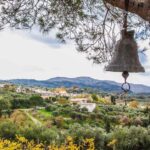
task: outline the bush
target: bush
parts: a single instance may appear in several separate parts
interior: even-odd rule
[[[32,95],[29,100],[30,101],[30,105],[33,106],[44,106],[44,101],[42,97],[38,95]]]
[[[67,150],[71,149],[74,150],[78,150],[82,147],[83,149],[94,150],[95,148],[93,141],[93,139],[84,139],[80,145],[76,145],[74,142],[73,138],[69,136],[68,136],[63,144],[57,145],[55,143],[50,145],[45,145],[45,143],[38,143],[38,144],[34,141],[30,141],[24,137],[18,136],[17,135],[15,141],[13,140],[6,140],[0,139],[0,146],[1,150],[45,150],[43,149],[49,150],[47,149],[52,150]]]
[[[91,138],[94,139],[94,143],[95,147],[96,150],[104,150],[105,137],[104,134],[103,130],[100,128],[93,128],[88,125],[81,126],[81,125],[77,123],[73,125],[72,125],[69,130],[69,134],[73,137],[74,137],[75,142],[76,144],[80,144],[84,138],[85,140],[86,138],[91,139]]]
[[[56,142],[58,139],[57,140],[58,136],[58,132],[53,129],[46,129],[46,128],[41,132],[40,139],[40,143],[41,141],[44,142],[46,144],[52,144],[56,143]]]
[[[53,124],[57,126],[58,128],[62,128],[64,125],[64,118],[62,116],[58,116],[58,117],[53,118]]]
[[[27,128],[22,128],[21,131],[21,136],[23,136],[29,140],[34,140],[35,142],[39,142],[40,140],[40,136],[42,131],[43,133],[43,129],[40,127],[25,127]]]
[[[58,101],[58,103],[62,105],[66,105],[67,104],[71,102],[69,100],[64,98],[60,98]]]
[[[129,102],[129,107],[134,108],[138,108],[139,104],[136,100]]]
[[[93,101],[96,102],[98,102],[99,98],[96,94],[92,94],[91,96]]]
[[[109,141],[111,141],[115,139],[117,142],[115,144],[116,149],[119,150],[149,150],[150,144],[150,135],[146,129],[142,127],[137,127],[133,126],[129,128],[123,127],[125,128],[118,129],[108,135],[111,137]]]
[[[7,121],[0,123],[0,136],[1,138],[10,139],[14,139],[16,134],[17,134],[17,128],[15,124],[14,124],[10,121]]]
[[[25,108],[30,108],[31,107],[30,104],[29,99],[23,98],[16,98],[14,99],[13,99],[11,103],[12,103],[12,109]]]
[[[1,99],[0,100],[0,118],[2,115],[2,110],[7,110],[11,108],[11,104],[9,100],[3,98]]]

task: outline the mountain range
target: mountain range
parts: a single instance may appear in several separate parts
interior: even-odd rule
[[[16,85],[33,86],[31,87],[35,86],[46,87],[50,88],[63,87],[67,87],[67,88],[71,87],[76,86],[80,88],[90,88],[107,92],[120,92],[121,90],[121,83],[118,83],[113,81],[105,80],[101,80],[95,79],[88,77],[78,77],[74,78],[60,77],[54,77],[56,78],[51,78],[47,80],[43,80],[25,79],[21,79],[5,80],[1,80],[0,82],[6,82],[11,83]],[[145,85],[137,84],[131,84],[131,92],[136,93],[150,93],[150,87]]]

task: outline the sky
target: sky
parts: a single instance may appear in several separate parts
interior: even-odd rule
[[[71,43],[64,44],[58,43],[60,42],[55,39],[53,31],[50,35],[42,35],[39,31],[35,30],[31,31],[24,31],[18,30],[7,29],[0,31],[0,79],[30,79],[45,80],[54,77],[73,77],[86,76],[102,80],[109,80],[116,81],[122,83],[123,79],[120,73],[116,73],[108,72],[104,71],[104,65],[97,65],[92,63],[92,61],[87,60],[85,55],[80,53],[76,51],[75,44]],[[149,85],[150,87],[150,53],[148,50],[145,55],[141,55],[140,57],[144,66],[146,70],[146,73],[131,73],[128,79],[128,82]],[[141,43],[140,47],[147,45],[147,41]]]

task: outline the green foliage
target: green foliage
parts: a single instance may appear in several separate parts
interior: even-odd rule
[[[58,103],[64,105],[64,104],[68,104],[69,102],[69,100],[65,98],[60,98],[58,101]]]
[[[46,109],[46,110],[51,112],[56,110],[58,107],[55,105],[50,104],[44,108]]]
[[[16,135],[18,131],[17,128],[17,126],[10,121],[6,121],[1,123],[0,124],[0,137],[2,138],[11,139],[15,138]]]
[[[96,94],[92,94],[91,96],[93,100],[94,101],[98,102],[98,98],[99,99],[97,95]]]
[[[47,109],[41,109],[38,111],[46,117],[48,117],[52,116],[52,113],[51,112],[46,110]]]
[[[117,140],[116,149],[121,150],[138,150],[142,149],[144,150],[148,150],[150,146],[150,133],[149,135],[148,130],[142,127],[137,127],[133,126],[129,128],[126,127],[124,128],[117,129],[110,134],[111,139],[115,139]]]
[[[14,85],[10,85],[6,84],[6,86],[5,84],[3,89],[6,91],[8,91],[15,92],[16,88],[16,86]]]
[[[11,104],[9,100],[3,98],[1,99],[0,100],[0,118],[2,116],[2,112],[3,110],[7,111],[11,108]]]
[[[100,128],[93,128],[88,125],[81,126],[81,125],[77,123],[72,126],[71,127],[69,130],[69,134],[73,136],[74,138],[75,136],[75,141],[77,144],[81,143],[81,141],[85,138],[93,138],[94,140],[95,145],[95,149],[99,150],[103,150],[104,148],[105,138],[104,131]]]
[[[30,101],[30,105],[31,107],[34,106],[44,106],[44,101],[42,97],[38,95],[32,95],[29,100]]]
[[[53,125],[57,126],[57,128],[63,128],[64,124],[64,118],[61,116],[57,116],[59,117],[54,117],[53,120]]]
[[[12,107],[13,109],[22,108],[30,108],[30,103],[29,99],[23,98],[14,98],[12,101]]]
[[[45,105],[44,101],[42,97],[38,95],[31,95],[33,96],[28,97],[30,96],[27,97],[23,96],[22,97],[18,96],[14,98],[11,102],[12,103],[12,107],[13,109],[20,108],[31,108],[37,106],[44,106]]]
[[[85,107],[84,106],[81,110],[81,112],[85,113],[83,112],[87,113],[86,112],[88,113],[88,109]]]
[[[0,99],[0,110],[5,110],[10,109],[11,105],[10,101],[6,99],[2,98],[4,99]]]
[[[20,134],[26,138],[30,140],[33,140],[37,142],[37,143],[42,142],[49,144],[50,143],[52,144],[57,141],[58,140],[56,140],[58,136],[58,132],[55,128],[49,129],[48,129],[44,127],[38,127],[30,126],[32,127],[28,127],[23,129],[23,127],[20,131]]]
[[[116,103],[116,97],[113,95],[111,95],[111,103],[115,105]]]

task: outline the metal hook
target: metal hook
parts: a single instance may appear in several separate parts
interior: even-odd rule
[[[122,84],[121,89],[126,93],[130,91],[130,84],[126,82]]]
[[[124,83],[122,84],[121,89],[126,93],[130,91],[130,84],[126,81],[129,75],[128,71],[123,71],[122,75],[124,79]]]

